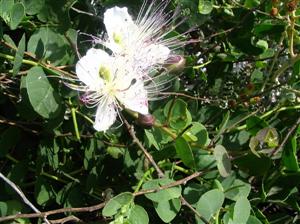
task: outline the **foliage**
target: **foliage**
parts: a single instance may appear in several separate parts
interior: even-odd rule
[[[300,213],[299,196],[300,173],[298,156],[300,128],[300,89],[299,78],[300,66],[299,41],[300,11],[297,0],[201,0],[197,1],[181,0],[172,0],[166,10],[175,11],[179,6],[183,23],[175,29],[180,33],[193,28],[186,36],[194,41],[178,51],[186,57],[186,66],[179,76],[180,82],[176,79],[166,98],[150,103],[150,110],[156,119],[155,124],[149,130],[136,123],[136,115],[122,111],[123,115],[134,127],[137,139],[132,138],[125,124],[105,132],[96,132],[92,125],[95,109],[86,107],[77,92],[67,87],[62,77],[74,77],[74,65],[78,60],[77,53],[84,55],[93,43],[90,36],[82,34],[100,35],[104,30],[102,16],[105,9],[116,5],[128,7],[132,15],[137,15],[143,1],[100,0],[96,1],[62,0],[0,0],[0,171],[23,190],[26,196],[43,212],[60,208],[85,207],[105,202],[105,208],[83,213],[67,212],[47,217],[53,220],[73,215],[88,223],[210,223],[241,224],[296,223]],[[19,213],[32,213],[30,209],[9,186],[0,183],[0,211],[1,217]],[[138,138],[163,172],[163,177],[151,164],[137,143]],[[35,219],[19,218],[20,223],[34,223]],[[192,176],[184,182],[180,180]]]

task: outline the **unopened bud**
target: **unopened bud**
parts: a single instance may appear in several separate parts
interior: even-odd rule
[[[138,115],[137,123],[143,127],[147,129],[151,128],[154,125],[155,121],[155,117],[153,115],[149,114],[145,115],[141,114]]]
[[[276,16],[278,13],[278,8],[274,7],[273,6],[270,12],[271,17],[272,16]]]
[[[171,56],[170,56],[167,60],[165,64],[166,64],[166,69],[170,72],[180,72],[184,69],[186,61],[187,60],[183,57],[179,55],[173,55]]]
[[[297,9],[297,0],[292,0],[287,3],[287,8],[289,12],[292,12]]]

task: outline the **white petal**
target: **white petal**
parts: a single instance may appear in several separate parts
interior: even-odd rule
[[[112,60],[108,54],[104,51],[100,49],[90,48],[87,52],[85,56],[84,56],[77,62],[76,67],[76,73],[80,81],[87,85],[90,89],[95,91],[100,88],[103,84],[103,79],[99,76],[99,72],[100,66],[104,65],[109,66]]]
[[[142,81],[137,79],[133,78],[130,82],[126,89],[120,90],[116,95],[117,98],[124,107],[136,112],[143,114],[147,114],[149,113],[148,108],[148,103],[147,92],[145,89]]]
[[[107,46],[113,51],[120,51],[124,49],[122,48],[127,48],[133,40],[134,35],[132,35],[136,32],[137,28],[137,27],[131,17],[128,13],[128,11],[126,7],[121,8],[117,7],[115,7],[108,9],[104,14],[104,22],[107,32],[109,39],[109,43],[107,43]]]
[[[115,121],[117,116],[117,112],[115,106],[115,105],[112,99],[108,97],[104,97],[99,103],[99,105],[96,112],[94,127],[97,131],[104,131],[108,130]]]
[[[163,45],[159,44],[151,44],[143,50],[143,53],[149,61],[151,65],[158,64],[163,64],[168,58],[170,53],[170,49],[167,47]]]

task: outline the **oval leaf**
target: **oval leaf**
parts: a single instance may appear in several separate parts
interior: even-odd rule
[[[145,209],[142,207],[138,205],[134,205],[132,209],[131,208],[130,213],[128,217],[128,220],[130,224],[139,224],[143,223],[144,224],[148,224],[149,222],[149,218],[147,213]]]
[[[124,206],[131,202],[132,201],[134,197],[133,197],[132,193],[128,192],[124,192],[114,197],[108,201],[108,202],[103,209],[102,213],[104,217],[105,216],[111,216],[115,215],[118,211],[120,209]]]
[[[176,151],[177,154],[182,161],[186,166],[194,168],[196,165],[194,155],[192,149],[186,140],[182,137],[181,137],[177,139],[175,143]]]
[[[179,211],[181,207],[180,199],[178,198],[173,199],[168,201],[163,201],[156,203],[154,201],[154,206],[156,211],[158,215],[162,220],[163,222],[168,223],[174,219]]]
[[[36,112],[43,117],[48,119],[56,117],[59,113],[61,109],[61,101],[59,96],[54,90],[47,79],[43,70],[41,67],[36,66],[36,67],[31,68],[28,72],[26,79],[26,86],[29,99],[31,104]]]
[[[240,197],[236,202],[235,207],[234,205],[233,219],[234,223],[246,223],[248,219],[249,219],[251,206],[249,200],[245,197]]]
[[[151,200],[155,202],[167,201],[172,199],[180,197],[181,193],[181,187],[179,186],[171,187],[166,189],[160,190],[159,189],[162,186],[164,186],[174,182],[173,180],[164,178],[165,179],[157,179],[146,182],[143,186],[143,189],[158,189],[158,192],[145,194],[146,197]]]
[[[23,57],[25,49],[25,35],[24,33],[19,43],[17,53],[16,51],[13,67],[13,75],[16,75],[19,71],[22,64]]]
[[[12,30],[16,29],[22,20],[25,15],[25,9],[22,3],[16,3],[12,8],[10,14],[10,27]]]
[[[231,171],[231,162],[228,154],[225,148],[221,145],[217,145],[214,149],[214,151],[213,153],[215,158],[217,162],[217,166],[221,176],[226,177],[230,175]]]
[[[211,190],[202,195],[200,199],[197,203],[196,209],[203,217],[204,218],[208,221],[212,218],[215,213],[221,208],[225,197],[223,192],[217,189],[213,189],[215,190]],[[198,223],[204,223],[200,220],[198,220]]]

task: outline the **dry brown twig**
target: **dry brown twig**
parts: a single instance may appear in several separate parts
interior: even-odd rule
[[[144,153],[146,157],[153,166],[158,174],[158,175],[160,178],[165,177],[164,173],[162,171],[154,160],[150,153],[145,149],[143,145],[139,140],[135,134],[135,132],[132,125],[129,124],[127,120],[123,117],[123,121],[127,128],[133,140],[143,152]],[[194,209],[191,204],[188,203],[182,195],[181,194],[180,199],[182,204],[186,206],[200,219],[206,224],[209,224],[209,222]],[[201,174],[199,173],[195,173],[195,177],[199,176]],[[154,189],[147,193],[155,192],[155,190]],[[185,183],[184,180],[182,183],[179,181],[180,184],[177,185],[179,185]],[[174,185],[173,186],[171,182],[170,186],[173,187]],[[163,189],[158,189],[161,190]]]
[[[76,208],[63,208],[49,211],[45,212],[36,213],[24,214],[19,214],[2,217],[0,217],[0,222],[8,221],[13,220],[20,218],[40,218],[47,217],[51,215],[63,213],[68,212],[78,213],[87,212],[91,212],[102,209],[105,206],[106,202],[102,202],[102,203],[95,205],[86,207]],[[166,189],[180,185],[185,184],[189,181],[200,176],[204,174],[206,172],[196,172],[192,174],[191,175],[184,178],[176,181],[170,184],[164,185],[154,189],[142,190],[133,194],[134,196],[138,196],[143,195],[149,193],[158,192],[158,191]],[[62,223],[58,221],[68,221],[77,219],[79,220],[77,217],[73,216],[69,216],[64,218],[56,220],[49,220],[51,224],[56,223]],[[186,205],[188,207],[196,213],[197,212],[184,198],[182,200],[182,204]]]
[[[18,219],[19,218],[43,218],[47,224],[54,223],[60,223],[70,221],[79,221],[81,220],[74,216],[68,216],[64,218],[55,220],[48,220],[47,217],[51,215],[63,213],[68,212],[76,213],[85,212],[91,212],[102,209],[106,205],[106,201],[96,205],[86,207],[74,208],[64,208],[43,212],[41,212],[35,208],[30,206],[34,206],[27,200],[25,196],[14,183],[11,182],[10,186],[14,186],[15,191],[21,196],[25,203],[29,205],[35,212],[36,213],[24,214],[19,214],[2,217],[0,217],[0,222]],[[153,166],[157,172],[160,178],[165,177],[163,172],[156,163],[151,155],[144,147],[135,134],[133,126],[129,124],[127,120],[123,117],[124,122],[135,144],[142,150],[146,157]],[[185,184],[189,181],[200,176],[204,174],[204,172],[195,172],[189,176],[158,188],[152,189],[142,190],[132,194],[135,196],[137,196],[155,192],[173,187],[180,185]],[[184,198],[185,197],[180,196],[181,203],[186,206],[197,216],[205,223],[208,224],[209,222],[202,217]],[[4,182],[10,181],[0,172],[0,177],[6,181]]]
[[[29,201],[25,195],[16,184],[11,181],[0,172],[0,178],[5,182],[20,196],[24,202],[26,204],[37,214],[41,214],[41,212]],[[46,216],[42,216],[45,222],[45,223],[50,224],[50,223]]]

